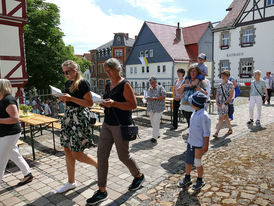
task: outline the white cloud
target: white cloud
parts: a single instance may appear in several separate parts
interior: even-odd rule
[[[134,7],[138,7],[142,8],[148,12],[151,17],[159,19],[165,21],[177,18],[177,16],[173,14],[178,14],[186,10],[182,9],[184,8],[179,8],[175,6],[165,5],[168,3],[172,3],[175,1],[173,0],[125,0],[128,2]]]
[[[61,28],[65,35],[64,40],[66,44],[71,44],[75,49],[75,53],[81,54],[91,49],[94,49],[103,44],[113,39],[114,33],[118,32],[122,32],[129,33],[130,37],[134,38],[135,35],[138,35],[140,29],[143,23],[143,21],[132,16],[126,15],[121,15],[107,14],[102,11],[100,7],[96,4],[94,0],[81,0],[81,3],[74,0],[47,0],[45,1],[53,3],[58,6],[60,10],[61,22]]]

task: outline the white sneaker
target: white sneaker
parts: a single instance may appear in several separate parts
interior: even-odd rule
[[[76,182],[72,183],[67,182],[66,184],[65,182],[65,185],[57,189],[56,193],[63,193],[69,190],[76,188],[77,185]]]

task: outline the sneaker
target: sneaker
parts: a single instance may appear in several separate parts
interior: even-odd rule
[[[205,186],[205,182],[203,181],[196,181],[196,182],[192,187],[192,189],[196,191],[201,189],[201,188]]]
[[[157,143],[157,140],[155,138],[151,138],[150,141],[153,143]]]
[[[253,119],[251,119],[246,123],[249,124],[253,124],[254,120],[253,122]]]
[[[63,193],[75,188],[76,188],[77,185],[76,182],[72,183],[67,182],[66,184],[65,182],[65,185],[57,189],[56,193]]]
[[[21,186],[26,184],[32,181],[33,180],[33,176],[32,173],[30,173],[25,176],[24,177],[17,185],[17,186]]]
[[[261,126],[260,120],[257,120],[256,123],[257,126]]]
[[[102,192],[99,190],[97,190],[91,198],[87,199],[86,203],[88,204],[86,205],[95,205],[99,203],[100,202],[107,200],[108,196],[108,195],[107,191]]]
[[[141,177],[135,177],[132,183],[129,187],[129,190],[132,191],[138,190],[142,185],[142,183],[143,183],[145,179],[144,175],[143,173]]]
[[[183,178],[182,180],[178,182],[177,186],[180,188],[185,188],[191,185],[192,183],[191,179],[189,179]]]

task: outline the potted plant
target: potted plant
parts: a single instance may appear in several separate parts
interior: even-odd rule
[[[32,107],[25,104],[22,104],[18,107],[21,108],[19,109],[23,111],[23,115],[28,115],[29,111],[32,111]]]

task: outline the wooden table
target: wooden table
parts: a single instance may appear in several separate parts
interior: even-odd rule
[[[33,113],[29,113],[29,116],[23,116],[23,113],[20,109],[19,114],[19,119],[20,121],[23,125],[24,138],[26,138],[26,134],[25,125],[28,124],[30,125],[30,131],[32,150],[33,156],[33,160],[35,160],[35,154],[34,141],[34,137],[35,133],[34,132],[34,127],[39,125],[40,129],[42,135],[42,125],[43,125],[47,126],[51,124],[53,137],[54,152],[56,152],[55,143],[54,131],[54,127],[53,125],[54,123],[60,121],[57,119],[42,115]]]

